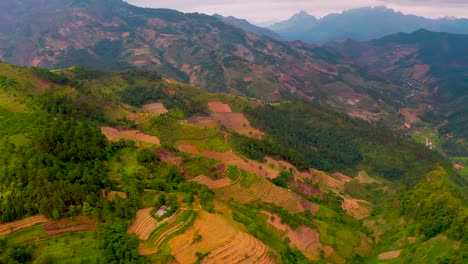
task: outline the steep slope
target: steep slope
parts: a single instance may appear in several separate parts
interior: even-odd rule
[[[433,31],[448,32],[453,33],[464,34],[468,33],[468,19],[451,19],[447,18],[437,19],[430,19],[413,15],[406,15],[385,7],[367,7],[348,10],[338,14],[330,14],[318,20],[314,20],[310,15],[302,13],[295,14],[290,20],[273,25],[268,28],[276,32],[287,40],[290,41],[300,40],[311,43],[324,43],[329,41],[351,39],[359,41],[365,41],[400,32],[404,32],[408,33],[423,28]]]
[[[225,17],[215,13],[214,17],[218,18],[231,25],[236,26],[246,31],[256,34],[256,35],[265,36],[278,41],[282,41],[283,40],[281,36],[271,30],[253,25],[246,20],[244,19],[239,19],[233,16]]]
[[[210,91],[227,92],[271,100],[299,96],[339,106],[343,110],[360,109],[364,111],[391,112],[396,99],[381,94],[405,93],[401,88],[369,74],[365,70],[342,58],[332,50],[300,43],[288,44],[253,34],[227,24],[216,18],[199,14],[184,14],[176,11],[163,9],[147,9],[131,6],[120,0],[92,1],[72,1],[58,0],[52,1],[26,0],[2,2],[0,7],[0,46],[0,59],[19,65],[37,65],[52,68],[61,68],[78,65],[83,65],[101,69],[118,69],[135,66],[155,70],[179,81],[196,85]]]
[[[419,30],[410,34],[396,34],[372,41],[361,43],[350,41],[332,44],[344,54],[356,60],[363,65],[378,71],[411,90],[411,94],[403,100],[406,108],[399,109],[401,113],[406,116],[407,122],[414,125],[427,123],[438,128],[438,132],[446,139],[445,150],[450,154],[456,156],[468,156],[467,138],[468,124],[468,78],[468,35],[459,35]]]
[[[373,261],[380,256],[387,257],[397,250],[402,255],[394,261],[406,262],[416,252],[413,262],[422,263],[432,256],[463,261],[466,244],[466,181],[452,171],[449,163],[435,153],[404,138],[396,132],[307,103],[297,101],[274,104],[227,94],[210,94],[198,88],[166,80],[160,75],[145,70],[128,70],[117,72],[102,72],[79,67],[53,72],[36,68],[17,67],[0,63],[1,80],[0,91],[0,182],[0,230],[10,230],[0,240],[0,262],[51,259],[61,261],[97,263],[97,260],[169,263],[175,259],[182,263],[211,262],[307,263],[311,260],[333,263]],[[126,140],[105,139],[98,128],[112,127],[122,133],[140,131],[159,138],[158,142],[146,142],[130,137]],[[239,119],[216,120],[222,115],[243,117],[239,125],[229,125]],[[58,230],[74,230],[81,233],[49,235]],[[250,133],[238,134],[253,126],[261,137]],[[42,225],[29,226],[38,219],[49,222]],[[8,222],[31,215],[37,216],[17,222]],[[164,211],[162,216],[154,215],[160,210]],[[126,232],[141,234],[139,238]]]

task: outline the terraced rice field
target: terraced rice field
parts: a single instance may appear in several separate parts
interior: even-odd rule
[[[234,239],[227,244],[212,251],[201,263],[207,264],[228,263],[256,263],[261,264],[276,263],[273,259],[269,257],[268,253],[268,247],[252,236],[242,232],[238,232]]]
[[[322,184],[329,187],[340,190],[344,190],[344,187],[345,181],[339,180],[334,178],[330,176],[326,173],[322,171],[311,169],[309,174],[308,177],[314,184],[319,183],[317,184]]]
[[[342,203],[342,207],[345,212],[349,215],[359,220],[365,218],[370,215],[370,214],[372,210],[370,206],[370,203],[364,200],[360,200],[352,198],[353,197],[346,196],[343,201]]]
[[[149,104],[143,105],[143,107],[142,108],[150,113],[157,115],[165,114],[169,112],[168,111],[162,103],[152,103],[154,104]]]
[[[148,239],[145,243],[140,243],[138,248],[138,252],[142,255],[150,255],[155,254],[158,250],[160,245],[165,242],[169,240],[175,234],[186,225],[194,220],[197,214],[192,210],[179,210],[172,216],[166,220],[158,224],[151,232]]]
[[[137,211],[136,218],[133,224],[129,227],[128,232],[129,233],[133,233],[137,235],[140,240],[147,240],[149,237],[152,230],[156,228],[158,222],[155,218],[151,216],[151,212],[154,208],[150,207],[152,208],[148,208],[142,209]]]
[[[232,182],[229,178],[225,178],[217,180],[214,180],[204,175],[201,175],[191,180],[200,184],[206,185],[208,188],[213,189],[220,188],[228,186],[232,184]]]
[[[278,187],[267,180],[251,174],[247,174],[247,176],[242,176],[240,182],[226,187],[219,188],[214,190],[217,196],[225,200],[232,198],[239,203],[244,204],[260,200],[267,203],[271,203],[286,208],[289,212],[294,213],[301,212],[305,210],[301,202],[301,198],[296,194],[285,189]]]
[[[372,243],[371,239],[364,234],[363,233],[359,233],[360,237],[360,245],[359,243],[358,247],[354,248],[354,252],[359,256],[363,257],[367,257],[371,256],[373,252]]]
[[[33,226],[40,223],[45,223],[51,220],[42,215],[37,215],[35,216],[30,217],[20,220],[3,224],[0,225],[0,236],[3,236],[8,235],[16,231],[28,228],[29,227]]]
[[[336,252],[332,252],[326,259],[328,263],[337,264],[346,264],[346,260],[342,257],[337,254]]]
[[[269,249],[268,247],[252,236],[243,232],[240,224],[236,222],[231,218],[229,209],[218,208],[218,210],[223,210],[223,214],[211,214],[200,210],[199,217],[192,226],[183,234],[172,239],[168,244],[172,250],[171,254],[175,257],[178,263],[197,263],[196,253],[209,253],[207,257],[199,263],[275,263],[269,257],[268,253]],[[193,239],[198,233],[202,236],[201,240],[194,242]]]
[[[142,124],[148,122],[154,115],[150,113],[146,113],[142,112],[140,113],[130,113],[126,116],[127,120],[133,121],[137,124]]]

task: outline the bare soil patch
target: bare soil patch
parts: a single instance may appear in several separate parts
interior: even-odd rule
[[[29,217],[24,219],[12,222],[1,224],[0,225],[0,236],[4,236],[12,233],[22,229],[28,228],[35,225],[40,223],[44,223],[50,221],[49,219],[42,215],[37,215],[35,216]]]
[[[385,260],[392,259],[396,258],[400,256],[402,250],[394,250],[396,251],[391,251],[380,254],[378,257],[379,260]]]
[[[96,221],[88,217],[82,216],[78,216],[80,217],[67,218],[56,221],[50,221],[43,224],[45,232],[49,235],[59,235],[68,232],[72,231],[76,232],[83,231],[91,231],[96,229]]]
[[[214,113],[232,113],[232,111],[229,105],[221,102],[208,102],[208,106],[210,110]]]
[[[101,129],[102,133],[106,136],[109,141],[117,141],[123,138],[123,139],[134,140],[143,142],[151,144],[159,145],[160,143],[160,139],[155,136],[148,135],[143,133],[139,130],[134,129],[132,130],[120,130],[116,128],[108,127],[101,127]]]
[[[152,103],[154,104],[149,104],[143,105],[143,109],[151,113],[156,115],[160,115],[163,114],[168,113],[168,111],[164,106],[162,103]]]
[[[263,132],[251,126],[249,121],[244,114],[240,113],[217,113],[212,116],[221,123],[225,127],[230,131],[234,131],[240,134],[251,137],[256,138],[261,138],[265,135]]]
[[[369,202],[368,202],[364,200],[360,200],[349,197],[344,197],[344,199],[342,203],[342,207],[345,212],[349,215],[359,220],[365,218],[370,215],[370,214],[372,210],[371,210]]]

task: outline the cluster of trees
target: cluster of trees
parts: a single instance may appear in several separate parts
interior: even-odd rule
[[[303,101],[286,102],[277,106],[269,105],[253,108],[247,108],[246,112],[254,126],[268,133],[262,140],[253,139],[238,135],[233,136],[233,147],[248,157],[257,160],[262,160],[265,155],[289,161],[299,169],[304,170],[312,167],[326,171],[342,170],[353,171],[358,167],[392,180],[400,180],[407,184],[414,184],[420,179],[438,163],[450,166],[442,157],[419,144],[414,143],[386,128],[346,116]]]
[[[420,223],[419,228],[419,232],[427,238],[430,238],[444,232],[451,238],[458,240],[464,240],[468,239],[467,233],[465,232],[468,215],[464,201],[463,193],[458,187],[454,186],[449,182],[447,173],[441,166],[426,175],[427,180],[421,182],[413,189],[403,195],[400,207],[400,214],[407,217],[410,220],[414,220]]]
[[[99,243],[100,248],[103,250],[103,263],[117,264],[120,263],[139,264],[143,264],[150,263],[138,253],[137,248],[139,241],[135,235],[131,235],[127,233],[127,226],[122,222],[115,221],[107,223],[98,233]]]
[[[101,188],[109,184],[107,180],[105,163],[106,151],[106,141],[102,134],[95,128],[85,123],[70,119],[59,117],[47,124],[43,124],[42,130],[33,135],[32,142],[22,147],[18,147],[8,142],[0,147],[0,221],[4,222],[14,220],[26,215],[31,215],[39,213],[49,216],[54,216],[72,213],[85,202],[93,206],[100,202],[101,196]]]
[[[63,72],[52,72],[46,69],[42,68],[35,67],[31,67],[30,70],[33,73],[37,76],[43,79],[47,80],[60,84],[66,84],[69,80],[64,74]]]
[[[247,149],[251,150],[258,147],[258,151],[265,155],[272,155],[279,158],[284,159],[292,163],[300,169],[304,170],[312,167],[327,171],[352,167],[358,164],[362,159],[362,155],[354,141],[339,129],[332,126],[327,122],[323,121],[332,116],[321,116],[319,111],[309,111],[313,108],[304,103],[297,103],[282,107],[277,107],[269,105],[253,109],[247,109],[246,112],[252,120],[253,124],[268,133],[269,136],[259,142],[250,141],[244,140],[245,144],[242,149]]]

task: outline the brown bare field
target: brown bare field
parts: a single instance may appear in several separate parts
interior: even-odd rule
[[[207,150],[200,152],[195,146],[184,144],[178,146],[178,150],[185,152],[204,156],[212,159],[217,160],[229,165],[235,166],[248,172],[253,173],[257,175],[269,178],[275,178],[279,175],[279,171],[271,168],[264,164],[259,162],[246,159],[240,157],[232,152],[218,152]]]
[[[30,217],[24,219],[12,222],[1,224],[0,225],[0,236],[4,236],[12,233],[16,231],[30,227],[40,223],[44,223],[50,221],[49,219],[42,215],[38,215]]]
[[[153,103],[151,104],[147,104],[142,106],[143,109],[151,113],[156,115],[160,115],[163,114],[168,113],[168,111],[164,106],[162,103]]]
[[[372,210],[371,210],[369,202],[362,200],[355,199],[345,195],[342,205],[343,210],[349,215],[359,220],[365,218],[370,215],[370,214]]]
[[[378,257],[379,260],[385,260],[392,259],[396,258],[400,256],[402,250],[394,250],[396,251],[391,251],[380,254]]]
[[[363,233],[359,232],[360,238],[360,243],[353,251],[358,255],[362,257],[367,257],[371,256],[373,251],[372,244],[372,240]]]
[[[199,211],[198,217],[192,227],[188,228],[185,233],[170,240],[169,245],[172,250],[172,254],[179,263],[194,263],[197,261],[196,252],[210,252],[232,241],[236,236],[239,231],[239,224],[225,216],[227,213],[223,215],[215,214],[211,214],[204,211]],[[193,239],[198,233],[203,237],[199,242],[193,243]]]
[[[122,139],[134,140],[144,142],[146,143],[159,145],[160,143],[160,139],[155,136],[148,135],[143,133],[140,131],[135,129],[131,130],[119,130],[115,128],[109,127],[101,127],[101,129],[102,133],[106,136],[109,141],[116,141]]]
[[[213,189],[220,188],[228,186],[232,184],[232,182],[229,178],[225,178],[217,180],[214,180],[204,175],[201,175],[191,180],[192,181],[197,182],[197,183],[206,185],[208,188]]]
[[[320,243],[320,237],[319,233],[315,230],[309,227],[304,225],[295,230],[290,227],[289,225],[281,223],[281,218],[279,215],[264,211],[262,213],[268,216],[267,222],[272,225],[276,228],[282,231],[285,231],[285,237],[289,238],[291,242],[291,245],[296,246],[304,255],[312,260],[320,260],[320,252],[322,249],[325,253],[325,256],[328,257],[333,253],[333,249],[331,247],[324,245]]]
[[[214,113],[232,113],[232,111],[229,105],[221,102],[208,102],[208,106],[210,110]]]
[[[143,240],[147,240],[149,237],[152,230],[156,227],[158,223],[156,219],[151,216],[151,212],[154,208],[150,207],[152,208],[148,208],[142,209],[137,211],[136,218],[133,224],[129,227],[128,232],[129,233],[135,233],[138,237],[139,239]]]
[[[238,133],[249,137],[256,138],[261,138],[265,135],[263,132],[251,126],[249,121],[244,114],[240,113],[216,113],[212,116],[221,123],[225,127],[230,131],[234,131]]]
[[[125,139],[134,140],[152,144],[159,145],[160,143],[160,139],[155,136],[153,136],[145,134],[138,130],[123,130],[119,132]]]
[[[122,192],[114,191],[112,191],[108,193],[106,193],[105,189],[102,189],[101,191],[104,198],[109,201],[115,201],[116,197],[117,196],[118,196],[125,199],[127,197],[126,193]]]
[[[46,233],[53,236],[62,234],[68,232],[72,231],[76,232],[83,231],[91,231],[96,230],[96,221],[88,217],[82,216],[77,217],[61,219],[57,221],[49,221],[43,224],[43,227]]]
[[[122,137],[119,132],[118,129],[110,127],[101,127],[101,132],[106,136],[109,141],[115,141],[121,139]]]

